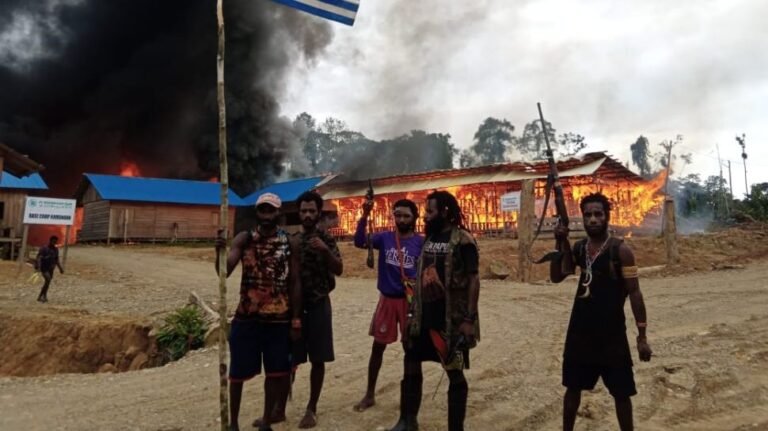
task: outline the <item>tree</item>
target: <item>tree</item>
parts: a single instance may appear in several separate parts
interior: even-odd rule
[[[650,161],[652,157],[650,150],[648,139],[640,134],[635,143],[630,146],[633,164],[640,170],[640,175],[647,178],[652,175],[652,169]]]
[[[459,166],[462,168],[466,168],[474,166],[480,165],[476,154],[470,149],[465,149],[461,151],[459,158]]]
[[[575,155],[585,148],[586,146],[585,138],[581,135],[576,133],[569,132],[561,134],[557,143],[557,150],[560,157],[570,157]]]
[[[704,183],[703,187],[705,191],[708,206],[712,211],[713,216],[717,220],[723,220],[728,217],[729,207],[729,203],[731,199],[726,180],[718,175],[713,175],[708,177]]]
[[[738,209],[752,218],[756,220],[764,221],[768,221],[768,182],[752,184],[749,195],[742,201],[738,203]]]
[[[483,165],[502,162],[506,160],[506,154],[510,148],[513,138],[514,127],[507,119],[498,119],[491,117],[487,117],[480,125],[474,136],[475,143],[470,148],[470,152],[466,154],[465,163],[479,164]]]
[[[321,135],[316,128],[316,120],[310,114],[303,112],[297,116],[293,123],[294,128],[301,137],[302,152],[308,163],[310,168],[310,174],[317,174],[319,165],[321,158],[321,154],[320,145]]]
[[[525,125],[522,138],[516,139],[513,146],[522,157],[526,158],[541,159],[545,157],[546,145],[545,139],[540,120],[536,119]],[[546,122],[547,137],[549,138],[550,144],[554,146],[553,151],[556,151],[557,147],[556,131],[552,126],[550,122]]]

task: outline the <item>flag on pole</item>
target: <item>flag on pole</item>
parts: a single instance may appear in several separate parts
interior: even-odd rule
[[[278,3],[301,10],[308,13],[327,19],[342,23],[351,26],[353,26],[359,6],[359,0],[272,0]]]

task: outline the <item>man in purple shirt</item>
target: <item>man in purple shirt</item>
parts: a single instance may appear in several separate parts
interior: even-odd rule
[[[373,248],[379,250],[377,287],[380,293],[380,298],[373,316],[369,332],[374,338],[369,364],[367,388],[366,393],[362,400],[354,406],[355,410],[361,412],[375,404],[375,387],[386,346],[398,340],[398,326],[401,337],[405,329],[410,298],[412,294],[412,283],[417,275],[417,259],[421,252],[424,238],[414,233],[416,221],[418,217],[418,208],[411,200],[401,199],[394,204],[393,211],[396,227],[396,231],[382,232],[371,235],[370,240]],[[373,206],[373,201],[367,201],[363,206],[363,216],[358,223],[354,238],[355,247],[366,249],[368,245],[366,233],[367,221]]]

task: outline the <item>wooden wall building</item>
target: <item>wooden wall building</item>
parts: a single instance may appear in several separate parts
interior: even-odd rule
[[[115,176],[111,175],[85,174],[75,194],[79,206],[83,207],[83,221],[77,236],[78,242],[96,242],[127,241],[136,242],[210,240],[215,238],[219,222],[220,184],[213,182]],[[230,190],[229,195],[229,225],[234,229],[235,207],[240,205],[240,198]]]
[[[23,230],[23,218],[26,200],[27,196],[37,194],[49,189],[40,175],[36,173],[27,176],[17,177],[6,170],[0,178],[0,258],[11,257],[10,248],[13,244],[17,249],[20,243]]]

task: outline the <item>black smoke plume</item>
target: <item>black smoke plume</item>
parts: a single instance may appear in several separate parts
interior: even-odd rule
[[[218,173],[216,86],[216,35],[215,0],[4,0],[0,5],[0,140],[47,166],[44,176],[56,195],[70,195],[83,172],[119,173],[122,162],[136,162],[144,176],[176,177],[209,179]],[[280,116],[278,101],[292,67],[310,63],[330,42],[333,34],[328,23],[266,0],[226,0],[227,39],[226,68],[230,180],[235,190],[245,194],[281,172],[284,157],[296,147],[298,137],[289,122]]]

